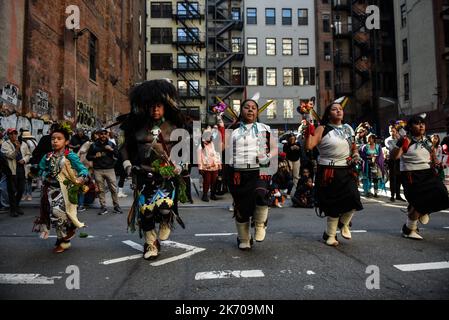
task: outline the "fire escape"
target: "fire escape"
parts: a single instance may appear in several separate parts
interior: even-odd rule
[[[244,58],[244,52],[243,45],[244,41],[243,32],[243,5],[241,1],[217,0],[210,0],[208,3],[208,12],[209,16],[207,28],[208,38],[208,56],[207,60],[208,82],[208,101],[209,105],[213,105],[218,102],[216,97],[228,102],[234,98],[240,100],[245,87],[243,81],[243,71],[242,62]]]
[[[345,17],[346,19],[335,20],[334,15],[334,43],[345,43],[345,49],[341,50],[336,46],[334,57],[334,61],[336,74],[335,90],[336,96],[351,96],[356,105],[357,110],[361,110],[363,113],[369,110],[371,105],[372,65],[373,52],[372,40],[366,28],[366,23],[367,15],[365,12],[367,5],[367,1],[353,0],[333,0],[333,10],[335,15],[339,17]],[[348,76],[343,77],[344,73]]]
[[[187,109],[187,100],[200,100],[202,104],[205,99],[205,88],[200,86],[199,78],[205,71],[205,60],[199,53],[206,47],[205,39],[205,35],[200,32],[198,26],[194,23],[202,24],[205,19],[205,15],[201,11],[197,2],[193,2],[188,0],[178,1],[176,10],[172,17],[178,26],[173,44],[177,50],[177,57],[173,67],[173,72],[175,72],[179,80],[184,81],[185,86],[179,86],[178,91],[182,106]]]

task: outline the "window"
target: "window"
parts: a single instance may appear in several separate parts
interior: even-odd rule
[[[285,56],[289,56],[293,55],[293,40],[290,38],[284,38],[282,44],[282,54]]]
[[[293,119],[294,117],[294,101],[291,99],[285,99],[284,102],[284,119]]]
[[[247,68],[247,80],[248,78],[247,85],[250,86],[257,86],[258,84],[258,69],[256,68]]]
[[[307,38],[300,38],[299,41],[299,55],[309,55],[309,39]]]
[[[329,42],[324,42],[324,60],[329,61],[331,60],[331,43]]]
[[[255,8],[247,8],[247,24],[249,25],[253,25],[257,24],[257,9]]]
[[[293,86],[293,68],[284,68],[283,71],[283,85],[286,86]]]
[[[276,68],[266,68],[266,75],[267,83],[266,81],[267,86],[276,86],[277,80],[276,82],[277,75]]]
[[[97,40],[96,36],[91,33],[90,32],[89,45],[89,78],[94,81],[98,80],[97,79],[97,57],[98,51],[97,53],[98,47],[98,40]]]
[[[235,7],[231,9],[232,20],[236,21],[240,21],[241,19],[241,13],[240,8]]]
[[[139,49],[138,58],[138,70],[140,74],[142,71],[142,51],[143,50]]]
[[[310,74],[309,73],[309,68],[299,68],[299,85],[302,86],[309,85]]]
[[[247,41],[247,49],[248,55],[253,56],[258,54],[257,49],[257,38],[248,38]]]
[[[172,28],[151,28],[151,44],[171,44],[172,42]]]
[[[329,89],[328,90],[332,89],[332,72],[330,71],[325,71],[324,76],[325,74],[324,80],[325,78],[325,89]]]
[[[197,28],[189,28],[188,30],[184,28],[178,28],[177,31],[177,41],[180,42],[192,42],[196,40],[198,41],[199,39],[199,29]]]
[[[139,15],[139,35],[142,35],[142,17],[143,16]]]
[[[151,54],[151,70],[171,70],[173,65],[172,58],[172,54]]]
[[[274,100],[267,109],[267,119],[276,119],[277,105],[276,100]]]
[[[400,9],[401,13],[401,26],[402,28],[406,27],[407,23],[407,11],[406,4],[402,4],[404,5],[401,5]]]
[[[410,97],[409,74],[407,73],[408,74],[404,74],[404,101],[409,101]]]
[[[403,48],[403,63],[409,62],[408,61],[408,43],[407,39],[404,39],[402,44]]]
[[[266,41],[266,55],[269,56],[275,56],[276,54],[276,39],[274,38],[267,38]]]
[[[276,10],[273,8],[269,8],[265,9],[265,19],[266,25],[275,25],[276,23]]]
[[[171,18],[172,16],[172,3],[170,2],[151,2],[151,18]]]
[[[323,21],[322,19],[323,25],[323,32],[328,33],[330,32],[330,16],[328,15],[323,15]]]
[[[235,85],[240,85],[242,84],[241,73],[241,68],[237,68],[235,67],[233,68],[232,69],[232,84]]]
[[[283,10],[282,8],[282,25],[292,25],[292,9],[288,8],[284,8]]]
[[[178,54],[178,59],[177,61],[179,70],[180,69],[186,69],[198,67],[199,63],[199,55],[197,54],[187,54],[189,55],[182,54]]]
[[[232,41],[232,52],[234,53],[238,53],[242,51],[241,44],[241,38],[233,37],[231,41]]]
[[[197,2],[178,2],[177,5],[177,14],[180,16],[191,17],[195,17],[199,16],[199,3]]]
[[[178,83],[178,88],[179,96],[184,97],[197,97],[201,95],[200,92],[199,81],[197,80],[193,80],[189,81],[179,80]]]
[[[237,114],[235,115],[239,115],[240,114],[241,100],[232,100],[232,107],[234,111]]]
[[[308,9],[298,9],[298,25],[308,25]]]

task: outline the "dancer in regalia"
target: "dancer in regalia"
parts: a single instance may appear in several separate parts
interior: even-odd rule
[[[317,147],[319,151],[318,168],[316,179],[316,200],[319,211],[327,217],[327,229],[322,237],[328,246],[338,246],[337,233],[337,228],[340,227],[342,238],[351,239],[350,225],[354,212],[363,210],[357,185],[358,181],[355,165],[359,163],[360,158],[356,144],[354,130],[347,124],[343,124],[344,111],[342,105],[338,103],[334,103],[326,108],[321,124],[315,131],[314,125],[308,122],[301,126],[302,133],[305,137],[305,147],[310,150]]]
[[[411,118],[408,122],[407,127],[407,135],[401,137],[398,142],[396,147],[393,152],[393,158],[400,159],[401,178],[404,189],[404,193],[406,198],[409,203],[407,220],[402,229],[402,233],[403,237],[417,240],[423,240],[423,237],[419,234],[418,221],[425,225],[429,222],[429,217],[431,213],[440,211],[449,208],[449,198],[448,193],[443,183],[439,178],[435,168],[439,164],[436,158],[436,152],[429,137],[426,136],[426,129],[425,118],[422,114]]]
[[[51,140],[53,151],[44,156],[40,162],[39,166],[41,175],[43,179],[43,184],[41,200],[41,215],[35,222],[34,231],[39,232],[42,239],[47,239],[52,225],[56,231],[57,239],[54,250],[55,253],[61,253],[70,248],[71,244],[70,240],[76,235],[76,229],[85,227],[85,224],[79,221],[77,217],[78,196],[79,192],[86,192],[88,191],[84,185],[88,175],[88,170],[81,162],[78,156],[68,148],[72,131],[69,124],[63,124],[52,127]]]
[[[134,201],[128,216],[128,226],[131,231],[135,231],[138,225],[141,237],[145,238],[143,259],[151,260],[159,257],[160,247],[160,242],[168,239],[173,228],[175,219],[184,227],[183,223],[178,214],[178,200],[185,202],[185,185],[181,176],[181,167],[170,159],[171,148],[178,142],[170,141],[170,136],[174,129],[183,127],[185,122],[182,114],[177,105],[177,94],[176,89],[167,79],[147,81],[133,88],[130,94],[131,112],[118,118],[125,135],[125,140],[120,151],[122,156],[124,168],[128,174],[133,176],[133,184],[135,188]]]

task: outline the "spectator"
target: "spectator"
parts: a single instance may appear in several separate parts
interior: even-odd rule
[[[30,201],[32,200],[32,189],[33,175],[31,171],[31,166],[30,162],[32,153],[35,149],[37,145],[36,139],[32,136],[30,131],[24,130],[19,139],[23,145],[21,148],[29,149],[25,153],[30,155],[25,158],[26,161],[25,166],[25,191],[21,201],[25,200]]]
[[[7,129],[8,140],[2,143],[1,150],[7,160],[9,168],[11,171],[11,176],[8,176],[8,191],[10,207],[10,216],[17,217],[24,214],[23,210],[19,207],[22,196],[24,192],[25,184],[25,171],[24,166],[27,160],[23,157],[30,157],[29,150],[22,147],[18,139],[18,131],[13,128]]]
[[[297,140],[295,135],[290,135],[286,144],[284,145],[283,150],[289,163],[291,169],[291,173],[293,178],[293,183],[296,188],[299,178],[299,176],[301,161],[300,161],[302,153],[301,150],[301,146]]]
[[[99,132],[99,139],[94,143],[90,147],[87,154],[87,160],[93,162],[94,174],[96,182],[99,188],[99,197],[101,208],[99,215],[103,215],[108,213],[105,196],[105,182],[107,183],[112,197],[114,208],[114,212],[121,214],[123,213],[118,202],[117,187],[116,177],[114,168],[118,157],[118,150],[116,145],[109,141],[109,133],[107,129],[101,129]]]
[[[294,207],[307,208],[313,208],[314,206],[314,186],[313,181],[311,177],[307,177],[305,181],[303,179],[302,183],[298,184],[297,192],[295,192],[295,196],[292,198],[292,202]]]
[[[78,153],[83,144],[90,140],[89,139],[85,134],[83,129],[80,128],[76,130],[76,134],[71,138],[69,146],[73,151],[74,153]]]

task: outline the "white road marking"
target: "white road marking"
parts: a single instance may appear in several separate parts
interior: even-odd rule
[[[0,284],[33,284],[48,285],[48,284],[52,285],[54,284],[54,280],[60,279],[63,277],[48,277],[42,276],[39,274],[0,274]]]
[[[449,269],[449,264],[448,260],[443,262],[426,263],[412,264],[394,265],[394,267],[400,270],[405,272],[414,271],[433,270],[442,269]]]
[[[172,262],[182,259],[187,258],[195,254],[207,250],[203,248],[197,248],[193,250],[192,250],[180,255],[173,257],[165,259],[152,263],[151,262],[151,266],[159,266]]]
[[[150,264],[152,266],[159,266],[182,259],[188,258],[193,255],[206,250],[206,249],[188,245],[176,242],[170,241],[162,241],[161,244],[162,246],[175,248],[182,249],[186,250],[187,252],[173,257],[157,261]],[[131,260],[142,258],[142,254],[138,254],[104,261],[99,264],[108,265],[118,263],[126,261]],[[138,251],[143,252],[144,250],[143,246],[130,240],[127,240],[122,242],[129,246]]]
[[[444,229],[449,229],[449,227],[444,227]]]
[[[307,273],[309,275],[315,275],[316,273],[310,270],[308,270]]]
[[[398,205],[386,204],[387,203],[383,204],[383,206],[388,207],[399,208],[403,209],[407,209],[407,207],[405,206],[400,206]]]
[[[351,230],[351,233],[367,233],[367,230]],[[337,231],[337,234],[342,233],[339,231]]]
[[[248,278],[265,277],[264,273],[260,270],[248,270],[238,271],[240,270],[234,271],[226,270],[224,271],[199,272],[195,276],[195,280],[208,280],[212,279],[235,278]]]
[[[314,290],[314,286],[312,285],[306,285],[305,287],[304,285],[304,290]]]
[[[139,251],[143,252],[143,246],[132,241],[128,240],[127,241],[123,241],[123,243]]]
[[[51,235],[47,238],[57,238],[57,236],[55,235]],[[95,238],[95,236],[92,236],[90,235],[86,238]]]
[[[196,237],[205,237],[222,236],[228,236],[237,235],[237,233],[212,233],[208,234],[195,234]]]
[[[137,259],[142,258],[142,254],[138,254],[136,255],[128,256],[120,258],[109,260],[104,261],[99,264],[108,265],[118,263],[130,260],[134,260]]]
[[[439,211],[442,213],[449,213],[449,210],[445,210],[443,211]]]

